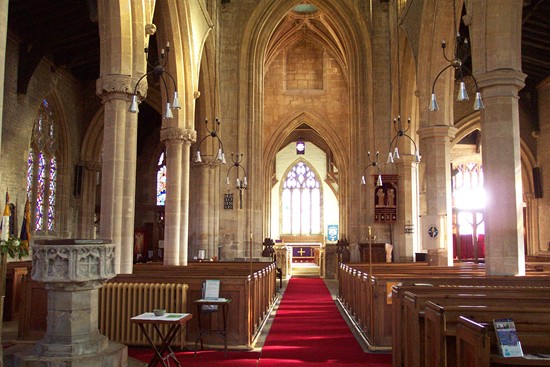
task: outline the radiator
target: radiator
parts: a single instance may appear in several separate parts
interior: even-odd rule
[[[99,290],[99,331],[112,340],[123,344],[139,346],[150,345],[138,325],[130,323],[130,318],[145,312],[151,312],[155,309],[164,309],[168,312],[175,312],[180,313],[187,312],[187,284],[139,283],[107,283]],[[182,328],[182,332],[174,339],[171,346],[182,348],[186,346],[186,337],[187,331]],[[149,335],[153,337],[154,343],[159,343],[160,339],[151,325],[146,325]],[[161,329],[164,334],[167,330],[166,325],[162,325]]]

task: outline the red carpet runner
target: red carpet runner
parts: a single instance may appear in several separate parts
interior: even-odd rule
[[[180,352],[176,354],[183,366],[214,366],[249,367],[312,366],[385,367],[391,367],[391,354],[364,353],[362,349],[339,312],[323,280],[318,278],[292,278],[289,282],[261,352],[229,352],[225,359],[223,351],[200,351],[195,357],[193,352]],[[152,356],[152,350],[129,349],[129,355],[147,362]]]
[[[359,366],[382,367],[391,366],[391,354],[372,354],[364,352],[341,316],[323,280],[318,278],[291,278],[277,312],[261,354],[259,367],[282,366]]]

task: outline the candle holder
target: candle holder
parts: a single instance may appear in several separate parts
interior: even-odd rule
[[[240,200],[239,208],[242,209],[243,207],[243,191],[248,188],[248,183],[247,178],[246,171],[243,165],[241,164],[243,160],[243,154],[235,154],[231,153],[231,159],[233,164],[228,170],[226,178],[226,183],[229,188],[230,182],[230,174],[233,168],[235,168],[236,174],[236,178],[235,182],[236,182],[235,188],[239,190],[239,202]]]

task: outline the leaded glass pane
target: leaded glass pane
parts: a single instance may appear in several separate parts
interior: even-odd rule
[[[166,165],[162,165],[157,172],[157,190],[156,194],[157,200],[157,205],[165,205],[166,195]]]
[[[311,233],[321,233],[321,192],[319,188],[314,188],[311,193]],[[317,182],[318,187],[319,182]]]
[[[310,227],[311,213],[310,190],[305,188],[302,192],[302,198],[301,223],[302,221],[301,232],[303,234],[307,234],[311,233],[311,225]]]
[[[314,234],[321,233],[321,217],[320,184],[314,172],[309,168],[305,162],[298,162],[287,174],[286,179],[283,183],[282,198],[282,232],[288,234]]]
[[[55,213],[55,208],[57,176],[57,161],[55,156],[51,158],[50,163],[49,191],[48,202],[48,231],[54,231],[55,216],[56,212]]]
[[[31,197],[34,179],[34,154],[32,149],[30,149],[29,152],[27,164],[27,187],[26,189],[27,193],[27,197]]]
[[[42,230],[43,228],[44,202],[46,192],[45,188],[46,172],[46,161],[44,156],[41,152],[38,155],[38,167],[36,187],[36,207],[35,205],[36,230]]]
[[[283,189],[282,196],[282,229],[283,233],[291,233],[291,220],[292,222],[291,213],[291,194],[290,189],[286,188],[287,189]]]
[[[291,210],[292,228],[292,234],[300,234],[301,222],[300,224],[301,218],[301,208],[300,204],[301,200],[300,199],[301,193],[299,189],[292,189],[292,206]]]

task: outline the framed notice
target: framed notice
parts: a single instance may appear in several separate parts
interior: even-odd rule
[[[327,240],[330,242],[334,242],[338,240],[339,231],[338,229],[338,225],[336,224],[332,224],[327,226]]]

